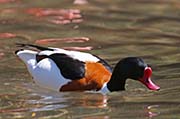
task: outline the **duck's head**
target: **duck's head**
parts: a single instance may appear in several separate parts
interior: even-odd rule
[[[146,64],[141,58],[135,57],[127,57],[129,58],[125,58],[119,61],[115,67],[110,81],[109,81],[107,85],[108,85],[108,89],[111,91],[125,90],[125,85],[126,79],[133,79],[139,81],[147,87],[148,89],[153,90],[159,90],[160,88],[160,87],[154,84],[151,79],[152,71],[151,67]]]

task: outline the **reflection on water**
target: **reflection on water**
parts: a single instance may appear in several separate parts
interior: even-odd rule
[[[12,38],[16,37],[16,34],[8,33],[1,33],[0,36],[0,38]]]
[[[86,0],[74,0],[74,4],[83,5],[88,3],[88,1]]]
[[[161,113],[159,111],[158,113],[156,108],[160,106],[158,105],[151,105],[147,107],[148,112],[148,116],[151,117],[157,116]]]
[[[0,0],[0,3],[5,3],[14,2],[18,0]]]
[[[180,116],[180,88],[179,84],[180,60],[179,50],[180,37],[179,20],[180,2],[177,0],[170,1],[154,0],[149,1],[145,0],[136,0],[132,1],[126,0],[111,1],[107,0],[97,0],[93,1],[87,0],[57,1],[59,0],[47,1],[42,0],[34,1],[12,0],[0,0],[0,77],[0,119],[9,118],[57,118],[108,119],[124,118],[131,119],[157,118],[162,119],[169,118],[178,119]],[[137,82],[128,80],[126,88],[126,91],[113,93],[106,95],[102,95],[97,93],[87,92],[74,92],[62,93],[54,92],[40,88],[33,83],[24,66],[12,53],[16,50],[15,43],[34,43],[47,46],[59,47],[71,50],[84,50],[100,56],[105,59],[113,66],[117,63],[119,59],[129,56],[138,56],[144,58],[145,61],[150,64],[153,70],[153,79],[157,84],[161,86],[161,90],[157,92],[149,91]]]
[[[73,38],[58,38],[60,39],[56,38],[46,39],[42,39],[36,40],[36,42],[34,43],[41,44],[49,44],[51,42],[59,42],[70,43],[77,42],[81,43],[89,41],[90,39],[86,37],[75,37]]]
[[[51,23],[58,24],[62,24],[75,23],[79,23],[83,21],[82,16],[80,12],[80,10],[76,9],[67,9],[69,10],[61,9],[50,9],[34,8],[29,8],[31,9],[27,9],[26,12],[27,14],[31,14],[39,18],[44,19],[49,22]],[[42,18],[40,17],[45,17],[43,18]],[[46,17],[48,18],[44,18]]]

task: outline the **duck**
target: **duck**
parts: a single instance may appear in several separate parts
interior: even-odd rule
[[[160,87],[154,83],[151,79],[152,71],[151,67],[147,64],[145,62],[142,58],[138,57],[127,57],[122,59],[115,65],[114,69],[103,59],[96,55],[84,52],[63,49],[59,48],[39,46],[40,45],[31,44],[17,43],[16,45],[21,48],[15,51],[15,55],[25,64],[29,73],[32,77],[35,83],[40,86],[46,88],[56,91],[60,92],[71,91],[95,91],[103,93],[107,93],[117,91],[121,91],[125,90],[126,79],[130,79],[141,82],[144,85],[150,90],[154,90],[156,91],[160,89]]]

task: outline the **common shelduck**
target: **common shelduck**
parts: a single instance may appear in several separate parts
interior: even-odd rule
[[[37,84],[43,87],[58,91],[86,91],[90,90],[99,91],[103,93],[107,93],[109,92],[125,90],[126,79],[133,79],[139,81],[151,90],[157,90],[161,89],[151,81],[152,70],[141,58],[137,57],[128,57],[123,59],[118,62],[113,71],[106,61],[97,56],[87,53],[76,51],[71,51],[58,48],[44,47],[36,45],[28,44],[16,44],[24,49],[20,49],[14,52],[25,64],[29,72]],[[29,49],[29,47],[37,49],[35,50]]]

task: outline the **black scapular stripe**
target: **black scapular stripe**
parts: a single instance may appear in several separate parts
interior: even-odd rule
[[[98,62],[102,64],[104,67],[105,65],[105,67],[108,71],[112,72],[112,67],[103,59],[95,55],[92,55],[98,58],[100,60]]]
[[[60,70],[62,75],[66,78],[69,79],[73,80],[77,80],[83,78],[85,75],[85,63],[81,61],[74,59],[71,57],[65,54],[58,53],[54,53],[56,54],[53,54],[49,56],[46,56],[49,58],[53,60],[56,64]]]

